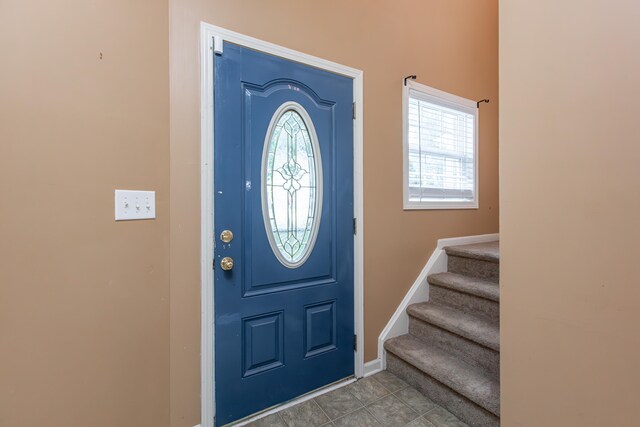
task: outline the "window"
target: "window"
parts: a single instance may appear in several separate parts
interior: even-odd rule
[[[403,89],[404,151],[404,209],[445,209],[478,208],[478,178],[477,167],[478,111],[476,102],[443,92],[409,80]]]

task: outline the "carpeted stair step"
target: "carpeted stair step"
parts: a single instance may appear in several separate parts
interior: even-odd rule
[[[489,242],[447,247],[444,248],[448,256],[448,271],[476,278],[486,279],[498,283],[499,279],[499,241]]]
[[[471,313],[475,313],[486,316],[496,321],[499,320],[499,284],[484,279],[474,278],[454,273],[446,272],[429,275],[427,279],[430,285],[429,294],[429,301],[434,302],[463,310]]]
[[[499,241],[495,241],[446,247],[445,249],[448,255],[451,255],[486,261],[495,263],[499,263],[500,258],[499,251]]]
[[[471,426],[478,427],[494,427],[499,426],[500,401],[499,392],[499,383],[483,369],[470,365],[464,361],[448,352],[434,346],[429,345],[410,335],[404,335],[386,341],[384,346],[388,353],[387,358],[387,367],[389,371],[400,377]]]
[[[411,304],[407,309],[408,316],[416,318],[467,339],[497,352],[500,350],[499,331],[499,326],[497,322],[492,321],[488,318],[467,313],[445,306],[429,302],[424,303]]]
[[[483,369],[495,380],[499,380],[500,372],[500,353],[461,336],[415,317],[409,315],[409,323],[408,330],[410,335],[432,346],[438,347],[463,360],[470,365]]]

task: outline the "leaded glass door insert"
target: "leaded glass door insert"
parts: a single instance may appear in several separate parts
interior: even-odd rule
[[[280,262],[288,268],[296,268],[304,263],[313,249],[317,234],[322,208],[322,165],[316,132],[309,115],[300,104],[293,102],[285,102],[274,114],[265,138],[262,169],[262,208],[266,230],[272,250]]]

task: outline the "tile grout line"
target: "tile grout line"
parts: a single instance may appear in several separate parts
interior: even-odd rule
[[[386,386],[373,375],[371,377],[386,393],[386,394],[366,404],[351,391],[349,390],[349,386],[356,384],[357,381],[344,387],[344,391],[356,400],[361,406],[354,410],[341,415],[335,418],[330,417],[317,400],[317,396],[309,400],[313,401],[329,421],[322,426],[331,425],[329,426],[336,427],[335,421],[342,419],[363,409],[377,422],[383,425],[383,422],[376,417],[368,407],[390,396],[395,398],[401,403],[418,416],[402,426],[406,426],[418,419],[422,418],[433,427],[437,427],[424,416],[435,409],[440,406],[433,402],[436,406],[422,414],[397,394],[398,393],[408,388],[413,388],[406,381],[404,386],[394,391]],[[290,424],[286,421],[282,415],[286,409],[274,413],[278,418],[286,427],[290,427]]]
[[[411,422],[421,419],[423,420],[429,425],[426,427],[438,427],[429,420],[424,417],[424,415],[422,415],[420,416]],[[403,426],[406,427],[406,426],[407,425]]]
[[[407,389],[412,387],[408,385],[407,386],[392,393],[398,400],[416,412],[420,417],[436,408],[432,408],[427,411],[423,413],[421,413],[410,404],[397,394],[395,394],[399,392]],[[419,393],[424,397],[428,399],[427,397],[418,392]],[[434,401],[433,403],[437,405]],[[413,389],[417,391],[415,388]]]
[[[358,401],[363,404],[363,408],[375,420],[382,425],[384,425],[383,421],[379,419],[370,411],[368,407],[373,404],[380,401],[385,398],[391,396],[395,397],[399,401],[410,410],[418,416],[404,425],[405,426],[414,421],[422,416],[419,412],[415,410],[401,399],[394,394],[397,392],[403,390],[409,387],[408,383],[405,387],[399,389],[394,392],[383,384],[376,378],[376,374],[370,377],[388,393],[379,398],[372,401],[365,405],[361,400],[356,397]],[[344,416],[349,415],[345,414]]]
[[[348,416],[355,413],[356,412],[362,410],[364,410],[372,416],[375,420],[379,422],[376,417],[367,410],[367,405],[366,405],[350,391],[345,387],[345,391],[351,395],[358,402],[362,405],[362,406],[354,410],[344,414],[330,421],[333,423],[338,420]],[[383,398],[384,397],[388,396],[388,394],[374,401],[374,402]]]
[[[364,407],[365,411],[370,414],[373,418],[375,420],[381,425],[383,426],[385,425],[381,422],[383,421],[378,420],[375,416],[375,415],[370,412],[372,411],[369,411],[367,407]]]
[[[390,392],[390,393],[376,400],[365,406],[365,408],[370,415],[377,421],[381,424],[384,425],[382,420],[378,419],[367,407],[387,397],[392,396],[396,398],[402,404],[406,407],[411,411],[417,415],[417,417],[406,423],[401,426],[405,426],[422,417],[423,415],[416,410],[397,396],[396,396],[394,392]]]
[[[283,411],[279,411],[275,414],[279,416],[278,417],[282,422],[285,426],[285,427],[289,427],[289,424],[284,419],[281,414],[282,414]]]
[[[406,405],[410,407],[417,413],[419,414],[419,417],[424,417],[426,414],[431,412],[438,408],[442,408],[442,406],[428,397],[423,394],[415,388],[410,385],[407,385],[407,386],[392,393],[397,398]],[[399,396],[395,394],[403,390],[407,389],[408,388],[412,388],[416,391],[421,395],[430,401],[436,406],[432,408],[421,414],[415,409],[407,402]],[[428,419],[427,422],[431,422]]]
[[[344,386],[344,391],[351,395],[356,401],[362,405],[362,406],[352,411],[346,413],[335,418],[331,418],[324,410],[321,405],[317,402],[316,402],[320,408],[327,416],[332,424],[337,420],[342,418],[355,412],[363,408],[364,408],[364,406],[360,400],[356,397],[348,390],[348,386],[346,386],[345,388]],[[315,397],[314,400],[316,399]]]
[[[388,393],[383,396],[372,401],[366,404],[356,396],[348,390],[347,390],[362,406],[363,407],[357,409],[365,409],[370,405],[392,394],[387,388],[374,378],[375,376],[376,375],[369,377],[371,378],[383,388],[383,389]],[[357,410],[349,413],[349,414],[345,414],[345,416],[350,414],[351,413],[356,412]],[[367,412],[369,412],[368,409]]]
[[[390,391],[390,392],[387,396],[392,395],[417,415],[417,417],[403,425],[406,426],[421,418],[434,427],[437,427],[427,419],[423,416],[435,409],[436,408],[432,408],[424,413],[421,413],[397,394],[402,391],[412,387],[411,385],[403,381],[405,385],[402,387],[394,391]],[[371,377],[374,379],[385,388],[386,388],[380,381],[376,379],[375,375]],[[383,423],[374,416],[370,411],[368,411],[378,422]]]
[[[393,396],[397,399],[404,405],[416,414],[418,416],[404,425],[405,426],[414,421],[422,416],[419,412],[415,410],[401,399],[394,394],[397,392],[403,390],[410,386],[406,383],[405,387],[399,389],[394,392],[386,386],[376,378],[375,378],[377,374],[370,377],[388,393],[383,396],[368,403],[369,404],[364,404],[361,400],[356,397],[358,401],[363,404],[363,409],[375,420],[382,425],[384,425],[382,421],[377,418],[368,408],[371,405],[389,396]],[[349,415],[345,414],[344,416]]]
[[[423,394],[409,384],[402,388],[390,393],[392,395],[405,405],[418,414],[418,417],[405,425],[405,426],[418,419],[422,418],[433,427],[438,427],[428,419],[425,416],[439,408],[441,408],[448,412],[448,411],[439,404]],[[436,406],[422,413],[412,407],[409,403],[396,394],[397,393],[408,388],[412,388],[422,395],[424,397],[432,402]],[[460,421],[459,418],[456,417],[456,420]]]
[[[365,408],[369,405],[374,403],[391,394],[393,394],[390,390],[374,377],[378,374],[369,377],[382,387],[387,393],[387,394],[366,404],[359,399],[355,396],[354,397],[362,403]]]
[[[321,406],[316,400],[316,398],[313,398],[312,400],[318,407],[327,418],[329,421],[329,423],[324,423],[323,425],[329,424],[333,425],[333,421],[331,418],[324,410]]]

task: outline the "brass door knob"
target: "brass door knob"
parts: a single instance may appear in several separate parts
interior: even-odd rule
[[[225,257],[220,261],[220,265],[222,269],[223,270],[228,271],[233,269],[234,263],[233,259],[230,257]]]

